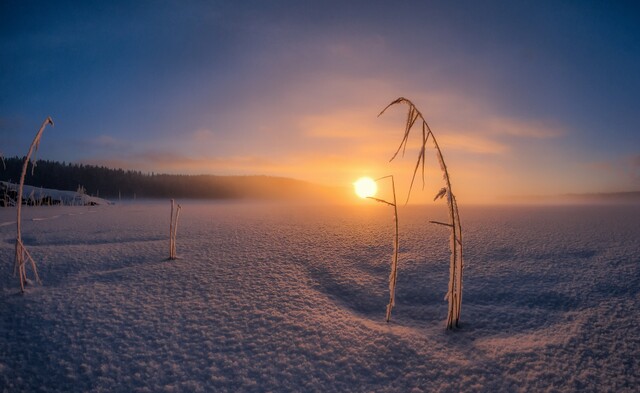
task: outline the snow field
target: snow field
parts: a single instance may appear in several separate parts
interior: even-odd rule
[[[380,206],[346,207],[315,207],[226,203],[184,202],[177,237],[177,261],[168,261],[169,202],[91,207],[25,207],[22,235],[26,246],[37,262],[43,285],[33,285],[21,296],[17,279],[12,276],[15,226],[1,224],[12,222],[15,209],[0,209],[0,303],[0,391],[137,391],[141,392],[276,391],[403,391],[637,391],[640,375],[637,354],[640,349],[640,209],[636,207],[462,207],[466,265],[460,330],[444,331],[448,274],[448,234],[446,229],[426,222],[447,213],[433,208],[409,207],[400,210],[400,248],[396,306],[389,324],[384,322],[393,234],[393,212]]]

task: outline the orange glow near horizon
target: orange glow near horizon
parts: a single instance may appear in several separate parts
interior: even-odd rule
[[[156,147],[134,154],[123,154],[116,158],[83,160],[88,164],[104,165],[109,167],[177,174],[260,175],[283,177],[306,181],[340,190],[340,198],[354,203],[353,180],[365,173],[394,173],[399,199],[406,199],[422,141],[416,128],[410,134],[404,157],[400,155],[392,162],[388,162],[401,140],[406,113],[404,106],[395,108],[381,117],[374,116],[381,105],[377,101],[355,106],[329,106],[284,116],[276,108],[263,118],[272,126],[263,129],[247,142],[239,143],[218,134],[216,125],[211,124],[183,134],[180,148]],[[499,114],[492,108],[475,103],[472,99],[451,93],[437,92],[429,95],[420,95],[415,101],[419,108],[429,108],[428,116],[449,170],[455,196],[463,203],[497,203],[548,194],[597,191],[593,179],[579,164],[565,165],[566,151],[552,145],[570,131],[552,122],[516,118]],[[426,152],[424,188],[418,172],[409,200],[410,204],[431,203],[434,195],[444,186],[436,155],[430,142]],[[249,130],[257,129],[253,116],[243,118],[243,124],[230,126],[229,134],[240,127]],[[104,137],[94,143],[117,146],[126,145],[128,141]],[[287,139],[290,143],[275,150],[266,149],[274,139]],[[379,95],[394,96],[381,88]],[[545,150],[545,160],[539,160],[541,150]]]
[[[360,177],[357,181],[353,183],[356,194],[361,198],[366,198],[375,196],[377,192],[377,185],[375,181],[369,177]]]

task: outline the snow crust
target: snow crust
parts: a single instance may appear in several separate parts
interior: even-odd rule
[[[107,200],[101,198],[88,195],[75,191],[67,191],[23,185],[23,200],[28,200],[34,205],[47,204],[45,199],[50,199],[51,204],[75,206],[96,205],[107,205],[111,203]],[[5,189],[17,192],[19,184],[2,181],[0,181],[0,186]],[[15,200],[12,204],[15,205]]]
[[[447,305],[443,299],[448,284],[448,231],[427,221],[446,217],[446,209],[411,207],[400,209],[400,249],[395,309],[391,323],[385,323],[394,214],[377,206],[349,207],[315,207],[229,203],[183,203],[177,240],[177,261],[169,261],[168,219],[169,202],[87,207],[24,207],[23,240],[38,264],[43,285],[30,285],[23,296],[12,273],[14,246],[14,208],[0,210],[0,392],[192,392],[235,391],[466,392],[638,391],[640,384],[640,208],[636,206],[526,207],[462,207],[466,265],[460,330],[445,332]]]

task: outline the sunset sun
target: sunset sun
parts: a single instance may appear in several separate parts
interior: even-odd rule
[[[369,177],[363,177],[354,182],[355,193],[362,198],[366,198],[371,197],[375,195],[377,191],[377,186],[375,181]]]

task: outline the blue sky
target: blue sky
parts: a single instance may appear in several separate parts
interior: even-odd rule
[[[637,105],[640,82],[640,7],[632,2],[555,1],[551,2],[403,1],[393,2],[273,1],[42,2],[6,1],[0,2],[0,151],[6,156],[23,155],[41,122],[51,115],[56,127],[46,131],[38,157],[157,172],[229,174],[261,174],[292,177],[327,184],[348,184],[361,175],[380,176],[393,173],[405,187],[418,151],[410,148],[404,161],[387,163],[401,138],[404,109],[398,108],[381,118],[375,117],[386,104],[401,95],[413,100],[428,120],[443,149],[460,200],[490,201],[512,196],[640,190],[640,112]],[[430,184],[439,181],[435,169],[427,172]]]

